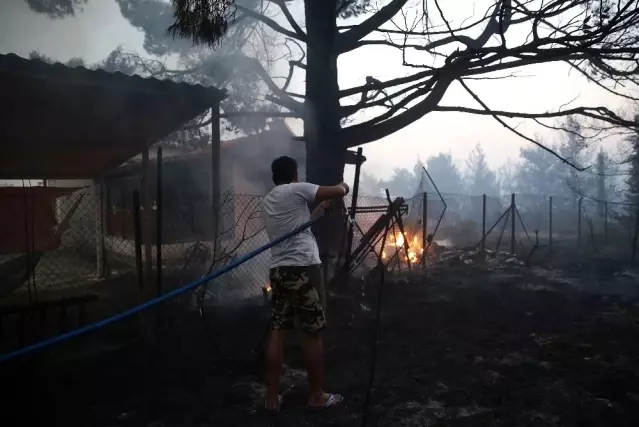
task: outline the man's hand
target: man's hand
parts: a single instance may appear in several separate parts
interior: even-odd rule
[[[341,183],[337,185],[341,186],[344,190],[344,196],[345,196],[349,193],[350,189],[348,185],[344,182]]]

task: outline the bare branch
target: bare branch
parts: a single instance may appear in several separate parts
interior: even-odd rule
[[[401,44],[397,43],[387,40],[362,40],[357,43],[355,48],[359,48],[364,46],[379,45],[393,47],[399,49],[408,49],[406,48],[420,49],[423,47],[418,44],[409,44],[405,43]]]
[[[477,115],[486,115],[491,116],[495,115],[501,117],[531,119],[541,119],[556,118],[579,115],[593,119],[614,123],[618,126],[623,127],[636,127],[637,125],[632,121],[624,119],[620,117],[605,107],[580,107],[553,112],[537,113],[528,113],[486,109],[482,110],[458,106],[436,106],[432,111],[441,112],[456,112],[467,113]]]
[[[297,39],[301,41],[306,40],[296,32],[287,29],[283,27],[275,21],[273,19],[269,18],[263,14],[259,13],[240,5],[236,5],[237,10],[241,11],[246,16],[254,19],[260,21],[279,33],[291,38]]]
[[[288,51],[288,53],[277,59],[287,59],[289,64],[289,68],[288,73],[285,79],[285,82],[282,87],[281,90],[288,94],[287,90],[292,80],[295,69],[296,68],[306,69],[306,65],[303,62],[306,56],[306,54],[303,48],[296,40],[290,39],[286,39],[283,45]],[[295,60],[291,59],[293,57],[293,53],[291,47],[287,44],[290,42],[295,44],[301,53],[302,55],[300,59]]]
[[[262,111],[235,111],[233,112],[223,113],[219,116],[222,118],[228,118],[239,117],[254,116],[270,118],[276,118],[274,117],[283,118],[300,118],[303,116],[301,114],[293,112]]]
[[[286,5],[285,0],[269,0],[278,5],[282,11],[287,20],[295,32],[299,36],[299,40],[306,41],[307,36],[300,26],[295,20],[290,12],[290,11]]]
[[[358,42],[365,37],[370,34],[386,22],[393,18],[402,8],[406,4],[408,0],[393,0],[378,11],[363,22],[343,33],[338,34],[336,42],[340,53],[344,53],[352,50],[358,48]]]
[[[454,79],[454,76],[445,76],[433,83],[432,88],[424,99],[401,113],[380,122],[378,118],[362,123],[345,128],[341,131],[341,137],[348,147],[352,147],[377,140],[389,135],[403,128],[417,120],[433,110],[441,100],[446,91]]]
[[[372,90],[379,90],[410,83],[432,76],[434,72],[429,70],[416,73],[410,76],[402,77],[383,82],[379,81],[377,83],[364,85],[346,89],[340,91],[340,98],[356,95]]]
[[[266,84],[271,93],[266,99],[277,104],[285,107],[292,111],[302,111],[303,107],[303,104],[293,99],[283,90],[276,84],[268,73],[256,59],[247,57],[242,55],[239,55],[233,59],[242,62],[256,71],[261,78]]]
[[[564,163],[579,171],[583,171],[589,168],[582,168],[572,163],[550,148],[529,137],[518,131],[507,123],[497,115],[493,113],[487,105],[472,91],[462,79],[458,79],[460,83],[469,94],[483,107],[486,112],[489,112],[494,119],[512,132],[524,139],[531,142],[560,160]]]

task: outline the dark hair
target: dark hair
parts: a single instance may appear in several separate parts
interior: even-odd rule
[[[271,165],[272,175],[273,182],[277,185],[287,184],[292,182],[296,180],[297,174],[297,162],[293,158],[285,156],[281,156],[274,160]]]

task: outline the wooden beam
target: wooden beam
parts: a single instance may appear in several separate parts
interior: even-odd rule
[[[104,237],[105,231],[105,226],[104,221],[106,217],[105,213],[104,198],[103,190],[105,185],[100,182],[94,182],[93,188],[94,192],[94,200],[97,201],[97,205],[95,209],[97,216],[97,220],[95,223],[95,231],[96,239],[95,238],[96,247],[97,277],[104,278],[105,270],[105,241]]]
[[[214,245],[213,250],[213,256],[217,258],[218,242],[218,236],[220,219],[221,187],[221,146],[220,123],[220,114],[219,103],[216,103],[211,109],[211,188],[212,214],[212,222],[213,241]]]
[[[144,255],[144,266],[145,288],[147,291],[151,288],[152,276],[152,247],[151,243],[152,239],[152,197],[149,161],[149,150],[145,149],[142,153],[142,157],[143,163],[141,185],[142,189],[141,193],[142,203],[142,223],[143,233]]]
[[[348,164],[353,165],[357,165],[358,161],[358,153],[354,151],[348,150],[347,150],[345,158],[345,163]],[[366,161],[366,157],[362,155],[361,158],[361,164],[362,164]]]

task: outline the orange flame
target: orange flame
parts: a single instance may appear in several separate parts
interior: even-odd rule
[[[386,247],[382,252],[382,259],[385,260],[388,258],[387,251],[390,251],[392,259],[395,253],[398,253],[400,260],[414,264],[419,263],[424,253],[421,236],[417,234],[411,235],[406,232],[404,233],[394,233],[389,236]],[[408,242],[408,253],[405,252],[405,242]]]

